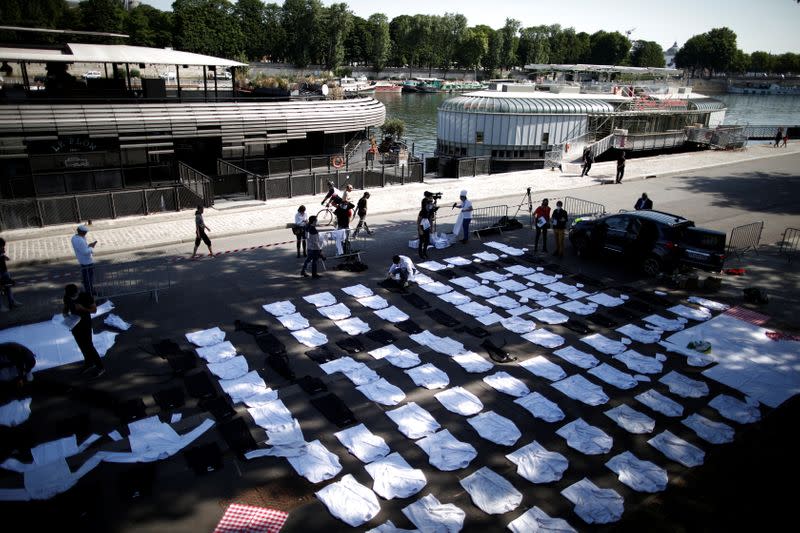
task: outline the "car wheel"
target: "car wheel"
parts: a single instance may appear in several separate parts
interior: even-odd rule
[[[655,277],[661,272],[662,268],[662,264],[660,259],[656,255],[651,255],[643,261],[641,266],[643,273],[649,277]]]
[[[572,243],[575,250],[576,255],[581,257],[586,256],[589,248],[589,243],[587,237],[582,235],[580,235],[575,237]]]

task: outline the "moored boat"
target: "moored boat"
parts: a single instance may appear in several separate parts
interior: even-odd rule
[[[403,87],[402,85],[394,83],[384,80],[379,80],[372,86],[376,92],[394,92],[398,93],[402,91]]]

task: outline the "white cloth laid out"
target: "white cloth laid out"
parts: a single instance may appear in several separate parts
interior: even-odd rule
[[[567,375],[561,367],[543,356],[537,356],[518,363],[519,365],[535,375],[552,381],[557,381],[565,378]]]
[[[615,330],[618,332],[638,342],[645,344],[651,344],[660,341],[663,331],[656,329],[644,329],[632,324],[628,324]]]
[[[476,275],[483,280],[494,282],[500,282],[508,278],[511,274],[504,274],[499,272],[491,271],[483,272]]]
[[[391,344],[368,352],[372,356],[377,359],[381,359],[385,358],[392,365],[399,368],[411,368],[420,364],[420,360],[418,355],[412,351],[407,349],[398,349],[395,345]]]
[[[301,330],[291,331],[292,336],[300,343],[313,348],[314,347],[321,346],[327,344],[328,340],[327,336],[313,327],[309,327]]]
[[[491,387],[498,391],[516,398],[528,395],[530,391],[527,385],[522,381],[512,376],[504,371],[499,371],[494,374],[484,377],[483,381]]]
[[[233,403],[241,402],[250,396],[258,394],[270,392],[271,391],[255,369],[235,379],[223,379],[219,380],[219,384],[224,392],[229,395]]]
[[[543,328],[541,328],[523,335],[522,338],[540,346],[547,348],[555,348],[564,344],[565,340],[564,338]]]
[[[489,326],[501,321],[504,318],[497,313],[493,312],[482,316],[476,317],[476,320],[484,325]]]
[[[684,440],[667,430],[651,438],[647,442],[662,453],[668,458],[687,467],[695,467],[703,464],[704,460],[705,452],[701,449]]]
[[[404,529],[396,527],[391,520],[387,520],[387,521],[380,525],[367,531],[367,533],[419,533],[419,530],[416,529],[412,530]]]
[[[642,320],[646,322],[653,327],[663,331],[673,332],[683,330],[687,322],[686,318],[679,317],[675,319],[669,319],[659,315],[655,314],[644,317]]]
[[[581,338],[581,341],[591,346],[602,353],[610,355],[615,355],[623,352],[627,350],[627,346],[622,342],[610,339],[599,333],[595,333]]]
[[[48,464],[63,460],[88,450],[89,446],[101,438],[101,436],[96,434],[92,434],[82,443],[78,445],[77,438],[74,434],[69,436],[46,442],[37,445],[30,449],[32,459],[32,463],[24,463],[14,458],[7,458],[0,466],[0,468],[19,473],[23,473],[36,470]]]
[[[308,443],[299,455],[286,457],[286,458],[298,475],[300,475],[313,483],[318,483],[335,477],[342,469],[341,465],[337,456],[326,449],[319,439]]]
[[[449,533],[456,533],[462,529],[464,520],[466,515],[462,510],[453,504],[443,504],[432,494],[428,494],[415,502],[402,509],[403,514],[422,532]]]
[[[502,281],[496,282],[496,285],[503,289],[513,292],[518,292],[527,290],[527,286],[519,282],[509,279],[507,279]]]
[[[427,330],[420,333],[409,335],[410,338],[419,344],[427,347],[437,352],[452,356],[462,353],[466,350],[463,344],[449,337],[439,337]]]
[[[480,304],[474,301],[470,301],[470,302],[456,306],[456,309],[464,313],[474,317],[479,317],[487,315],[492,313],[492,308],[488,306]]]
[[[597,486],[588,479],[584,478],[561,491],[562,495],[575,504],[574,512],[588,524],[604,524],[618,521],[622,516],[624,509],[624,498],[612,489],[603,489]]]
[[[579,418],[565,425],[556,431],[557,434],[565,439],[570,447],[588,455],[595,455],[608,453],[613,445],[613,439],[599,428],[592,426],[585,422],[582,418]]]
[[[566,296],[571,300],[575,300],[590,296],[590,293],[588,293],[582,290],[577,290],[564,295]],[[582,284],[578,284],[575,286],[579,286]]]
[[[604,414],[616,422],[620,427],[633,434],[640,434],[651,433],[655,427],[655,420],[644,414],[635,410],[626,404],[622,404],[604,412]]]
[[[598,365],[600,361],[592,355],[577,349],[571,346],[566,347],[555,351],[552,353],[570,363],[583,369],[588,369]]]
[[[560,308],[572,313],[583,316],[587,316],[592,314],[597,311],[597,304],[591,303],[585,303],[575,300],[573,300],[559,305]]]
[[[538,272],[533,274],[524,276],[526,280],[542,285],[549,285],[557,282],[557,278],[540,272]]]
[[[544,308],[551,307],[559,305],[564,302],[562,300],[556,297],[551,296],[546,299],[542,300],[537,300],[536,302],[539,306]]]
[[[668,386],[671,393],[686,398],[698,398],[709,394],[709,390],[708,386],[705,382],[691,379],[675,371],[672,371],[660,378],[660,382]]]
[[[318,366],[328,375],[338,372],[344,372],[350,370],[360,369],[363,363],[357,361],[348,356],[344,356],[321,364]]]
[[[271,451],[273,455],[277,456],[292,457],[302,455],[305,451],[307,444],[301,428],[297,419],[292,418],[289,422],[281,424],[276,424],[265,429],[267,437],[266,444],[272,446]]]
[[[472,262],[471,260],[460,256],[453,256],[455,257],[444,258],[444,261],[449,264],[457,266],[462,266],[471,264]]]
[[[485,300],[490,304],[494,306],[499,307],[503,309],[512,309],[520,306],[520,303],[515,299],[505,295],[501,295]]]
[[[534,506],[528,510],[523,514],[508,524],[507,528],[513,533],[578,533],[565,520],[558,518],[552,518],[538,507]]]
[[[384,457],[390,453],[390,449],[383,438],[374,434],[362,423],[338,432],[334,434],[341,444],[353,455],[361,461],[365,463],[369,463],[378,459]]]
[[[536,271],[534,268],[522,266],[523,265],[514,265],[503,268],[510,273],[515,275],[524,276],[530,275],[535,273]]]
[[[462,305],[470,302],[471,298],[461,293],[455,291],[451,291],[437,296],[442,300],[455,306]]]
[[[246,358],[243,356],[237,356],[218,363],[212,363],[208,364],[208,369],[216,376],[221,379],[233,379],[238,378],[246,374],[249,370],[248,364]]]
[[[482,373],[490,370],[495,366],[492,362],[487,360],[474,352],[470,351],[467,351],[451,357],[451,359],[462,367],[467,373]]]
[[[437,281],[419,286],[424,290],[432,294],[439,295],[444,294],[453,290],[452,286]]]
[[[268,313],[276,317],[281,316],[288,314],[292,314],[296,312],[295,306],[290,301],[286,300],[263,305],[262,308]]]
[[[680,422],[684,425],[692,430],[702,439],[712,444],[722,444],[734,441],[735,431],[731,426],[720,422],[716,422],[696,413],[693,413]]]
[[[405,498],[415,495],[427,484],[427,480],[422,470],[412,468],[399,453],[395,452],[364,466],[374,481],[373,486],[373,492],[386,499]]]
[[[129,436],[128,441],[132,452],[97,452],[96,456],[101,456],[103,461],[120,463],[149,462],[165,459],[173,455],[193,442],[214,425],[214,420],[204,419],[195,428],[180,436],[169,424],[161,422],[156,415],[129,423]]]
[[[502,416],[492,411],[486,411],[466,420],[474,428],[481,437],[493,443],[508,446],[515,444],[522,435],[516,425],[509,419]]]
[[[120,317],[112,313],[107,316],[104,320],[104,324],[114,327],[121,330],[126,331],[131,328],[131,324],[126,322]]]
[[[435,433],[441,427],[429,412],[419,406],[414,402],[410,402],[400,407],[390,411],[386,411],[386,415],[396,423],[400,432],[410,439],[417,439]]]
[[[503,327],[512,332],[522,334],[528,333],[534,330],[536,326],[535,322],[516,316],[503,319],[500,322]]]
[[[490,252],[478,252],[480,253],[475,253],[472,255],[483,261],[490,261],[488,262],[496,261],[500,258],[498,255]]]
[[[450,283],[457,285],[465,289],[475,288],[481,285],[481,283],[473,278],[466,276],[462,276],[464,277],[459,277],[449,280]]]
[[[498,291],[490,287],[484,285],[480,285],[472,288],[468,288],[467,292],[476,296],[484,298],[492,298],[499,295]]]
[[[630,389],[635,387],[638,383],[636,379],[631,375],[621,371],[605,363],[600,364],[600,365],[588,370],[588,373],[609,384],[621,389]]]
[[[457,440],[446,428],[442,430],[414,442],[428,455],[430,464],[438,469],[442,471],[449,471],[458,470],[467,467],[477,455],[477,452],[471,444]]]
[[[568,316],[549,308],[544,308],[529,314],[538,321],[550,324],[561,324],[566,322],[569,320]]]
[[[346,474],[340,481],[329,484],[315,494],[319,498],[333,516],[353,527],[357,527],[367,522],[376,516],[380,511],[380,506],[377,497],[373,491],[357,482],[351,474]]]
[[[243,400],[245,405],[248,407],[259,407],[263,405],[271,402],[278,399],[278,395],[277,391],[273,391],[271,388],[267,388],[266,391],[262,391],[253,395],[247,397]]]
[[[661,373],[663,369],[663,365],[657,358],[646,356],[634,350],[628,350],[620,354],[614,355],[613,359],[620,361],[631,371],[646,374],[656,374]]]
[[[358,335],[370,331],[370,326],[360,318],[356,317],[352,317],[344,320],[335,321],[334,324],[342,331],[350,335]]]
[[[396,405],[406,398],[405,393],[400,389],[383,378],[381,378],[373,382],[355,387],[370,400],[382,405],[391,406]]]
[[[660,492],[666,489],[668,482],[668,475],[666,470],[655,464],[649,461],[639,459],[628,450],[614,457],[607,462],[606,466],[618,476],[620,482],[639,492],[650,493]]]
[[[351,317],[351,312],[347,306],[342,303],[332,305],[323,307],[318,307],[317,311],[328,319],[336,321],[337,320],[342,320]]]
[[[666,416],[673,417],[678,417],[683,415],[683,406],[677,402],[667,397],[655,390],[652,389],[635,396],[636,400],[653,410]]]
[[[572,285],[566,284],[558,280],[557,282],[546,285],[545,288],[552,292],[555,292],[560,294],[567,295],[580,289]]]
[[[521,305],[512,309],[507,309],[506,311],[509,315],[514,316],[519,316],[532,313],[534,310],[527,305]]]
[[[93,319],[104,314],[109,312],[115,308],[115,306],[112,301],[108,300],[102,304],[98,305],[96,311],[90,315],[92,319]]]
[[[390,306],[380,310],[372,311],[380,318],[389,322],[396,323],[402,322],[411,318],[405,313],[395,306]]]
[[[620,298],[614,297],[602,292],[601,293],[597,293],[587,297],[587,301],[588,300],[602,306],[607,307],[615,307],[624,304],[625,300]]]
[[[290,411],[279,398],[273,401],[257,407],[248,408],[247,410],[256,425],[266,430],[272,430],[288,424],[292,424],[295,419]]]
[[[404,371],[414,382],[418,386],[424,387],[428,389],[440,389],[449,386],[449,378],[447,374],[431,363],[427,363]]]
[[[316,307],[325,307],[333,305],[337,303],[337,299],[332,293],[328,292],[323,292],[302,297],[305,301],[312,304]]]
[[[528,298],[529,300],[540,301],[546,300],[550,298],[550,294],[547,292],[540,291],[534,288],[528,288],[523,291],[517,292],[517,296],[521,298]]]
[[[13,400],[1,406],[0,407],[0,425],[8,427],[14,427],[25,422],[29,417],[31,413],[30,405],[31,403],[31,398],[25,398],[20,400]]]
[[[752,423],[760,420],[761,416],[759,406],[759,402],[749,397],[743,402],[729,395],[720,394],[709,402],[709,406],[718,411],[721,416],[741,424]]]
[[[422,263],[417,263],[416,266],[428,270],[436,272],[437,271],[443,270],[447,268],[447,266],[434,260],[430,260]]]
[[[373,370],[363,363],[357,361],[357,366],[343,370],[342,372],[354,385],[359,386],[374,382],[380,379],[380,376]]]
[[[420,286],[434,282],[434,280],[425,274],[418,272],[415,274],[409,274],[409,281],[413,281]]]
[[[506,479],[487,467],[482,467],[458,482],[469,494],[474,504],[487,514],[502,514],[516,509],[522,501],[522,494]]]
[[[678,354],[687,357],[687,364],[696,367],[705,367],[717,361],[716,357],[710,354],[706,354],[701,352],[680,346],[666,340],[661,340],[658,344],[669,352]]]
[[[594,384],[579,374],[575,374],[551,385],[564,394],[571,398],[593,406],[604,404],[610,399],[604,392],[601,386]]]
[[[79,480],[93,469],[101,462],[102,458],[99,453],[91,457],[73,473],[70,469],[65,459],[61,458],[44,465],[37,465],[23,473],[23,488],[0,489],[0,501],[24,501],[49,499],[60,493],[64,492],[76,485]]]
[[[299,312],[294,313],[275,317],[280,321],[283,326],[292,331],[302,329],[308,328],[310,325],[307,319],[302,316]]]
[[[210,363],[218,363],[234,357],[237,355],[235,347],[228,341],[224,341],[219,343],[202,347],[196,348],[197,355]]]
[[[565,416],[563,412],[558,405],[537,392],[533,392],[525,396],[515,399],[514,402],[529,411],[535,417],[548,422],[556,422],[562,420]]]
[[[483,405],[479,398],[472,393],[462,387],[459,386],[447,389],[434,395],[437,400],[449,411],[464,416],[471,416],[478,413],[483,409]]]
[[[560,480],[569,465],[568,459],[560,453],[549,451],[536,441],[532,442],[505,456],[512,462],[517,465],[517,472],[520,476],[533,483],[548,483]]]
[[[698,321],[704,321],[710,319],[712,316],[710,311],[704,307],[697,309],[681,304],[680,304],[667,309],[669,311],[679,316]]]
[[[374,293],[371,289],[361,284],[351,286],[340,289],[350,296],[357,298],[362,298],[374,295]]]
[[[730,308],[730,306],[726,304],[719,302],[696,296],[691,296],[687,298],[688,302],[697,304],[705,308],[715,311],[724,311]]]
[[[485,246],[493,248],[504,254],[515,256],[519,256],[523,255],[527,248],[522,249],[513,247],[505,244],[493,241],[483,243]]]
[[[184,334],[186,339],[193,344],[200,347],[209,346],[223,342],[225,339],[225,332],[218,327],[214,327],[206,330],[201,330]]]

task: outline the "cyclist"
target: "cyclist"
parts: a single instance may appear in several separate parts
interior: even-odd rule
[[[321,204],[327,206],[325,207],[330,207],[331,204],[336,204],[340,198],[341,194],[335,187],[333,182],[329,180],[327,183],[328,185],[328,191]]]

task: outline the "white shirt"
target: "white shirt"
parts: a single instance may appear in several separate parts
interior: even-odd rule
[[[85,237],[75,233],[72,238],[71,243],[79,264],[84,266],[93,264],[93,248],[90,247]]]
[[[473,206],[471,200],[466,199],[462,202],[461,209],[461,214],[463,219],[472,219],[472,214]]]
[[[305,213],[296,212],[295,215],[294,222],[296,226],[304,226],[308,223],[308,218],[307,213],[303,212]]]
[[[409,257],[400,254],[400,264],[394,264],[393,262],[389,269],[389,274],[392,275],[399,271],[399,270],[404,269],[411,275],[415,272],[415,268],[413,263]]]

